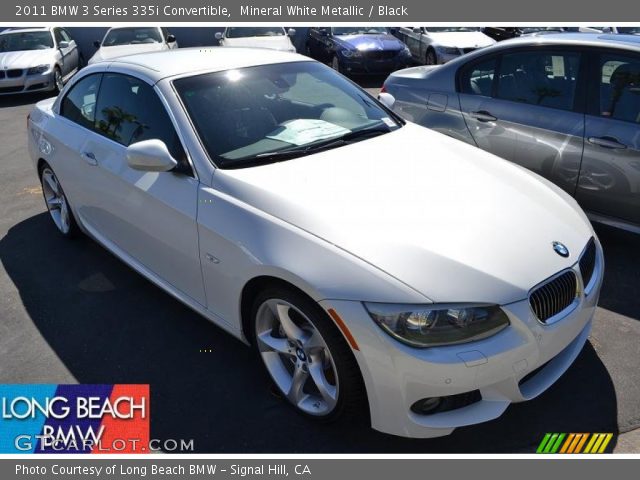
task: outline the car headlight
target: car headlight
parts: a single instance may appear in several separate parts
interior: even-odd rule
[[[451,55],[456,55],[460,53],[459,49],[455,47],[450,47],[438,46],[437,45],[436,50],[441,53]]]
[[[499,306],[495,305],[445,304],[421,305],[408,305],[365,303],[365,307],[372,319],[387,333],[398,340],[408,345],[420,348],[449,345],[464,343],[482,339],[494,335],[509,325],[509,319]]]
[[[341,49],[341,54],[346,58],[352,58],[361,57],[361,52],[357,50],[353,50],[343,49],[342,51]]]
[[[50,65],[46,64],[42,64],[44,65],[40,65],[33,67],[29,68],[26,75],[30,75],[41,74],[46,72],[50,69]]]

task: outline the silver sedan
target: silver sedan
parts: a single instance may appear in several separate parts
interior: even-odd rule
[[[380,99],[405,118],[481,148],[536,172],[559,186],[576,198],[592,219],[640,233],[640,42],[635,35],[571,34],[564,33],[510,40],[463,56],[443,66],[413,68],[394,72],[385,82]]]
[[[76,43],[66,29],[58,27],[46,27],[44,28],[12,28],[0,32],[0,95],[41,91],[53,91],[60,92],[67,81],[81,68],[83,63],[81,54]]]

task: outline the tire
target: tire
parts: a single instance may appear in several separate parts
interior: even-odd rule
[[[57,65],[54,69],[53,77],[54,85],[54,91],[58,94],[63,90],[64,84],[61,72],[59,67]]]
[[[80,231],[65,193],[57,177],[50,166],[45,162],[40,169],[40,178],[44,200],[51,219],[59,232],[66,238],[72,238],[77,236]]]
[[[434,65],[438,64],[438,61],[437,56],[435,52],[432,48],[429,48],[426,53],[425,56],[425,65]]]
[[[368,411],[364,384],[356,361],[350,348],[339,330],[319,305],[305,295],[290,288],[276,286],[268,288],[259,294],[254,301],[251,316],[251,340],[255,350],[261,359],[277,390],[298,413],[317,422],[333,422],[348,412],[350,418],[364,420],[363,414]]]

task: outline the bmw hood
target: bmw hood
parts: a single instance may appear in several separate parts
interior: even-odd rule
[[[344,46],[354,50],[366,51],[377,50],[401,50],[405,47],[404,43],[395,37],[389,34],[369,34],[363,35],[359,34],[357,35],[345,35],[333,37],[336,39]]]
[[[41,50],[33,50],[9,52],[0,53],[0,71],[8,69],[23,69],[44,64],[53,64],[54,58],[54,49],[43,49]]]
[[[574,264],[593,233],[587,218],[571,197],[534,173],[459,141],[411,123],[391,133],[309,156],[252,168],[216,171],[213,178],[214,187],[331,243],[383,270],[435,302],[482,302],[506,304],[526,298],[530,289],[552,275]],[[551,244],[555,241],[562,242],[570,252],[568,259],[558,255]]]
[[[158,43],[140,44],[134,44],[111,46],[106,47],[102,46],[100,47],[89,61],[89,63],[94,63],[100,61],[104,61],[113,59],[119,57],[141,53],[146,53],[160,51],[167,49],[164,43]]]
[[[447,47],[468,48],[481,48],[497,43],[493,39],[481,32],[477,31],[471,32],[430,32],[429,35],[433,40],[435,45]]]
[[[284,35],[279,35],[277,36],[242,37],[240,38],[224,38],[224,47],[239,47],[260,48],[264,48],[283,51],[287,51],[296,52],[288,36]]]

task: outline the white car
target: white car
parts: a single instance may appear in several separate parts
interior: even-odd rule
[[[59,27],[46,27],[42,28],[11,28],[0,32],[0,95],[41,91],[60,91],[68,80],[82,68],[83,60],[77,45],[66,29]]]
[[[469,27],[402,27],[397,29],[396,34],[408,47],[414,59],[419,63],[430,65],[443,64],[466,53],[494,44],[495,40],[481,32],[479,28]]]
[[[268,50],[219,48],[204,53],[197,49],[138,55],[86,67],[57,98],[39,102],[28,118],[29,148],[53,223],[64,236],[85,232],[141,274],[231,334],[253,345],[284,398],[307,417],[330,421],[344,415],[370,415],[372,428],[396,435],[420,437],[447,435],[457,427],[500,417],[510,403],[533,399],[555,382],[576,358],[589,334],[603,276],[602,248],[588,220],[572,198],[537,175],[471,146],[404,121],[355,84],[323,64],[299,55]]]
[[[291,40],[291,37],[295,36],[295,29],[290,28],[286,30],[282,27],[228,27],[222,32],[216,32],[215,37],[218,41],[220,46],[229,47],[244,47],[263,48],[296,53],[296,49]]]
[[[174,35],[169,32],[165,27],[151,27],[147,26],[137,27],[123,26],[121,27],[113,27],[108,30],[102,41],[95,41],[94,46],[98,49],[88,62],[90,64],[101,61],[110,60],[118,57],[140,53],[144,53],[174,49],[178,48],[178,43]]]

